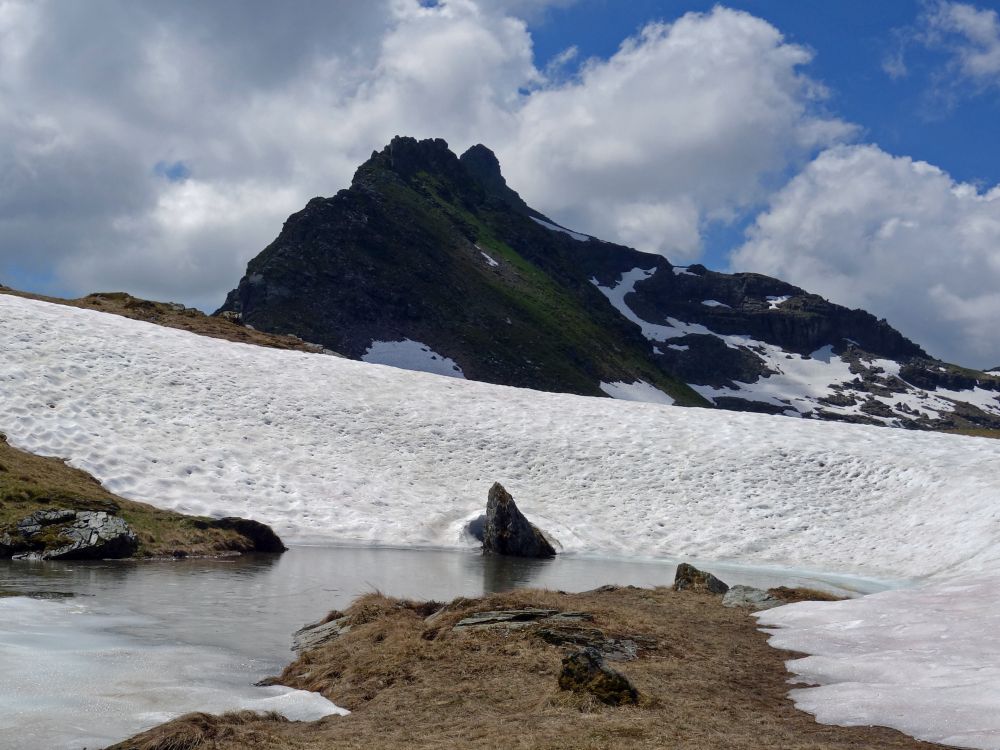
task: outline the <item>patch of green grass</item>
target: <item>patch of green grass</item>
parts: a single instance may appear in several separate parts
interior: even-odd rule
[[[0,530],[9,528],[23,518],[41,509],[98,510],[120,515],[133,529],[139,540],[138,557],[169,556],[179,553],[189,555],[211,555],[231,551],[251,551],[252,545],[247,538],[233,531],[206,526],[207,519],[183,515],[119,497],[105,490],[95,478],[85,472],[69,467],[59,459],[42,457],[21,451],[8,444],[4,436],[0,434]]]

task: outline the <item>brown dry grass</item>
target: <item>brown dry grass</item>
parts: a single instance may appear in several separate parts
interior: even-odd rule
[[[234,531],[214,528],[200,528],[206,520],[159,509],[144,503],[127,500],[105,490],[95,478],[85,472],[69,467],[60,459],[40,457],[17,449],[8,444],[0,433],[0,530],[37,510],[48,508],[63,508],[75,510],[103,510],[118,514],[132,526],[141,542],[138,556],[171,556],[178,552],[188,555],[216,555],[226,552],[252,550],[252,542]]]
[[[795,709],[786,696],[789,687],[783,661],[791,655],[772,650],[745,611],[722,608],[718,596],[669,590],[625,588],[576,594],[521,590],[474,600],[457,600],[428,621],[426,606],[370,595],[360,599],[345,612],[354,626],[347,635],[303,655],[283,672],[281,683],[318,691],[354,713],[310,723],[281,723],[269,718],[240,724],[242,732],[261,732],[260,746],[245,735],[226,738],[219,734],[183,748],[187,750],[233,750],[249,748],[386,748],[593,749],[602,748],[712,750],[840,750],[868,748],[935,748],[888,729],[827,727]],[[557,677],[565,650],[542,641],[533,630],[452,631],[455,621],[475,611],[526,606],[588,611],[596,615],[593,624],[610,636],[643,635],[657,642],[636,661],[614,664],[633,681],[643,697],[638,708],[611,708],[586,697],[558,690]],[[166,750],[163,742],[191,722],[190,717],[157,728],[115,746],[112,750]],[[205,719],[222,732],[228,719]]]
[[[287,719],[276,713],[259,714],[247,711],[228,713],[218,716],[201,713],[188,714],[170,723],[170,732],[153,730],[144,734],[142,740],[133,745],[137,750],[196,750],[196,748],[215,747],[224,742],[227,746],[265,750],[297,750],[304,747],[270,731],[271,725],[287,724]]]
[[[996,439],[1000,438],[1000,429],[980,428],[968,428],[964,429],[946,430],[947,434],[955,434],[967,436],[992,438]]]
[[[209,316],[199,310],[170,303],[156,302],[140,299],[123,292],[96,293],[77,299],[64,299],[23,292],[0,286],[0,293],[85,309],[90,309],[187,331],[210,337],[274,348],[314,352],[321,350],[319,346],[304,342],[296,336],[264,333],[225,319]]]

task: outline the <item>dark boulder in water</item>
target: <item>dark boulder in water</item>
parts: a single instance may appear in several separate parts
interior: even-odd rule
[[[530,558],[546,558],[555,556],[556,551],[540,530],[528,521],[517,507],[512,497],[501,484],[495,482],[489,492],[486,516],[482,531],[483,552],[487,553]]]

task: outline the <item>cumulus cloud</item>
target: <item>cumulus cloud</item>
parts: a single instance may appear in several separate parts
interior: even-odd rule
[[[50,289],[76,293],[115,287],[212,308],[238,279],[246,262],[276,235],[284,218],[314,195],[329,195],[347,184],[356,166],[395,134],[446,137],[456,150],[483,141],[499,151],[511,181],[535,206],[580,229],[684,258],[696,257],[705,222],[730,220],[760,202],[776,179],[806,159],[812,151],[848,136],[851,127],[821,112],[822,87],[801,72],[811,56],[759,18],[722,8],[647,27],[608,60],[590,60],[568,81],[558,64],[547,71],[536,68],[528,22],[548,6],[569,4],[570,0],[399,0],[269,3],[262,0],[154,3],[149,0],[103,0],[70,4],[49,0],[0,0],[0,280],[51,277]]]
[[[502,148],[503,163],[531,204],[544,206],[570,226],[681,260],[698,257],[704,222],[729,219],[761,200],[788,169],[808,158],[818,148],[850,136],[852,126],[820,113],[815,105],[826,95],[822,87],[800,71],[812,56],[804,48],[785,42],[777,29],[753,15],[718,7],[708,14],[689,13],[671,24],[653,23],[625,42],[612,58],[585,63],[577,80],[533,93],[519,114],[516,140]]]
[[[1000,251],[1000,185],[984,193],[972,185],[955,182],[946,172],[924,162],[888,154],[874,145],[839,146],[824,152],[776,194],[748,232],[748,240],[732,257],[732,268],[776,275],[843,304],[864,308],[888,320],[936,356],[971,366],[990,367],[1000,361]]]

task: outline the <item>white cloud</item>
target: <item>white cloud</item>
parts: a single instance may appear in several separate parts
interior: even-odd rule
[[[585,232],[630,243],[642,249],[689,261],[700,253],[700,233],[706,220],[729,218],[762,200],[785,171],[806,159],[816,149],[849,136],[853,129],[842,121],[816,113],[814,104],[825,95],[822,87],[799,71],[812,57],[804,48],[786,43],[775,27],[746,13],[718,7],[708,14],[689,13],[672,24],[654,23],[624,43],[612,58],[587,62],[577,80],[535,92],[520,111],[516,135],[498,148],[509,177],[531,203],[551,211],[564,223]]]
[[[981,92],[995,86],[1000,86],[1000,15],[995,9],[981,8],[971,4],[946,0],[925,3],[924,10],[913,25],[895,30],[896,47],[888,52],[883,61],[883,69],[892,79],[906,77],[910,72],[906,57],[909,50],[915,46],[944,56],[940,67],[931,71],[928,96],[934,107],[952,107],[958,95]]]
[[[953,65],[960,74],[979,83],[1000,85],[1000,18],[996,10],[978,8],[970,4],[954,2],[939,2],[924,18],[924,40],[928,45],[945,47],[954,56]]]
[[[1000,357],[1000,246],[1000,186],[986,192],[956,181],[943,171],[924,162],[890,155],[874,146],[840,146],[824,152],[772,198],[770,206],[751,227],[746,244],[734,254],[731,264],[734,270],[756,271],[778,276],[845,305],[864,308],[889,321],[936,356],[972,366],[994,366]]]
[[[577,228],[686,258],[696,257],[705,221],[732,218],[761,201],[774,179],[850,131],[850,126],[818,112],[823,89],[800,71],[811,56],[761,19],[723,8],[648,27],[609,60],[592,60],[570,81],[537,70],[526,20],[571,0],[443,0],[435,4],[409,0],[274,4],[262,0],[154,3],[150,0],[96,0],[90,3],[0,0],[0,277],[54,275],[53,286],[77,293],[114,286],[211,308],[238,281],[245,263],[276,235],[285,216],[314,195],[328,195],[347,185],[356,166],[396,134],[445,137],[456,150],[481,141],[498,150],[512,184],[542,210]],[[179,163],[175,183],[165,178],[162,165]]]

